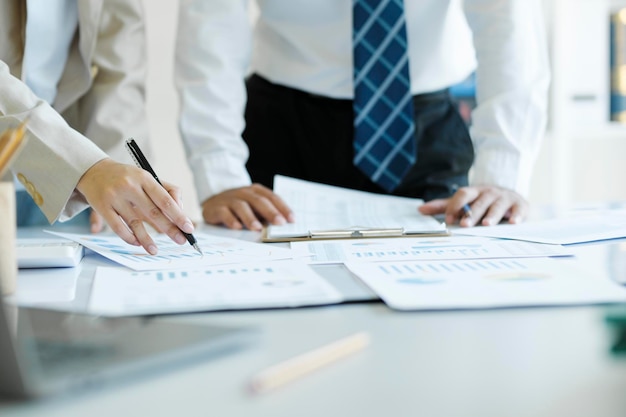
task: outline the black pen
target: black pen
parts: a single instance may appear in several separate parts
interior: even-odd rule
[[[464,218],[470,218],[472,217],[472,213],[471,208],[469,205],[470,204],[465,204],[462,209],[463,209],[464,214],[463,215]]]
[[[470,218],[472,217],[472,213],[471,208],[469,204],[464,204],[463,208],[462,206],[463,216],[465,218]],[[456,193],[456,192],[458,189],[459,188],[457,184],[453,184],[452,187],[452,194]]]
[[[137,144],[134,139],[131,138],[126,141],[126,145],[133,159],[138,166],[143,169],[149,172],[158,183],[162,186],[162,184],[154,171]],[[181,231],[191,245],[202,255],[204,255],[202,251],[199,247],[195,238],[192,234],[186,233],[181,230]]]

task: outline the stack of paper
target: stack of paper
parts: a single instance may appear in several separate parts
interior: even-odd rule
[[[448,235],[446,225],[438,221],[433,217],[420,214],[417,209],[423,200],[370,193],[305,181],[277,175],[274,181],[274,191],[284,199],[294,212],[296,217],[296,223],[275,226],[267,226],[265,242],[305,239],[358,238],[371,237],[419,235]]]

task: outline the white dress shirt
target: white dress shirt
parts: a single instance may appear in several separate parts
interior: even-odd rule
[[[250,70],[275,83],[334,98],[352,98],[352,0],[257,0],[259,14],[255,26],[251,22],[247,0],[180,0],[175,75],[181,106],[180,127],[200,201],[227,189],[249,185],[251,181],[244,166],[249,152],[242,138],[246,94],[244,78]],[[473,71],[477,71],[477,108],[473,111],[471,134],[476,154],[470,180],[472,185],[485,184],[499,185],[527,195],[532,169],[546,126],[549,70],[541,0],[405,0],[412,91],[416,94],[443,89],[463,80]]]
[[[78,9],[76,0],[27,0],[27,17],[22,79],[38,97],[52,105],[57,93],[57,85],[63,72],[67,59],[72,41],[78,25]]]
[[[67,59],[73,37],[78,25],[78,9],[76,0],[27,0],[27,17],[22,76],[24,83],[40,98],[52,105],[57,94],[57,85],[62,75]],[[21,190],[25,187],[15,178],[14,182],[17,190]]]

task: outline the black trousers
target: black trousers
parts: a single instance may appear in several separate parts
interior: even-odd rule
[[[246,166],[253,181],[272,188],[274,175],[278,174],[311,181],[371,192],[387,193],[353,165],[353,114],[352,101],[327,98],[272,83],[257,75],[252,75],[247,81],[248,100],[245,113],[246,125],[243,137],[250,150],[250,156]],[[428,200],[451,195],[454,187],[467,185],[467,176],[474,159],[473,146],[466,127],[447,91],[414,96],[415,121],[416,125],[415,135],[417,154],[417,162],[392,194]]]

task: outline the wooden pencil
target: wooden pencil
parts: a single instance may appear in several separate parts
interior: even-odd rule
[[[25,128],[26,121],[24,121],[16,128],[11,128],[4,131],[0,136],[0,178],[2,178],[24,143],[26,129]]]
[[[249,388],[253,393],[262,393],[272,390],[298,378],[306,375],[314,371],[351,354],[358,352],[367,346],[370,341],[370,336],[366,333],[360,332],[314,350],[295,357],[266,369],[253,377],[250,381]]]

